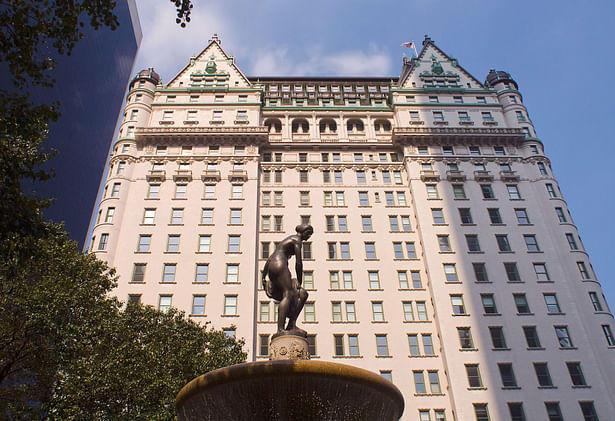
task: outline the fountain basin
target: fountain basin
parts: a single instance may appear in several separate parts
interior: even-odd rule
[[[397,421],[403,413],[404,403],[402,394],[392,383],[375,373],[348,365],[330,362],[310,360],[275,360],[240,364],[216,370],[191,380],[178,394],[175,402],[179,421],[242,421],[246,420],[281,421],[370,421]]]

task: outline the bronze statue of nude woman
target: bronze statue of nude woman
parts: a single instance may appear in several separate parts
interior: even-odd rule
[[[312,225],[302,224],[295,228],[297,234],[286,237],[277,246],[266,262],[262,275],[262,284],[267,296],[279,302],[278,309],[277,333],[273,337],[284,335],[294,335],[306,337],[307,333],[303,330],[296,327],[296,321],[303,307],[308,296],[307,291],[302,287],[303,273],[302,250],[302,242],[308,240],[313,233]],[[291,277],[291,273],[288,267],[288,260],[295,255],[295,265],[296,279]],[[285,326],[286,317],[289,323]]]

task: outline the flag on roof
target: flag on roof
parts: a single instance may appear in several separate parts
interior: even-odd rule
[[[400,47],[404,47],[403,46],[410,48],[414,48],[414,43],[412,42],[405,42],[401,44],[400,43]]]

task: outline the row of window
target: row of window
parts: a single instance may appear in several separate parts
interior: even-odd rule
[[[322,170],[323,183],[328,183],[343,184],[342,170]],[[401,171],[397,171],[381,170],[382,183],[389,184],[393,182],[396,184],[403,184]],[[263,170],[262,175],[263,183],[271,183],[272,181],[276,183],[282,183],[283,170]],[[358,184],[364,184],[367,182],[366,171],[364,170],[355,170],[356,178]],[[298,170],[300,183],[309,183],[309,170]],[[371,170],[371,177],[372,181],[378,181],[376,170]]]
[[[532,224],[526,208],[514,208],[514,214],[519,225],[528,225]],[[473,225],[475,224],[473,216],[470,208],[458,208],[461,225]],[[487,208],[487,214],[492,225],[504,225],[504,221],[501,215],[499,208]],[[431,208],[432,217],[434,225],[445,225],[446,221],[443,209],[441,208]],[[569,212],[565,212],[562,207],[554,207],[555,213],[560,223],[568,223]],[[568,218],[565,214],[568,213]]]
[[[354,163],[371,162],[378,162],[382,163],[393,162],[399,162],[401,157],[395,152],[388,153],[382,152],[377,154],[369,153],[366,159],[363,152],[356,152],[352,154],[352,159]],[[344,157],[344,162],[348,162],[345,158],[350,155],[337,152],[330,153],[328,152],[324,152],[320,154],[320,161],[325,162],[340,163]],[[270,153],[272,152],[264,152],[262,156],[262,162],[282,162],[282,158],[283,154],[280,152]],[[291,157],[293,159],[286,161],[291,162],[297,161],[297,157],[299,162],[308,162],[308,153],[299,153],[297,154],[286,154],[287,157]]]
[[[487,97],[483,96],[476,96],[474,103],[483,104],[487,104]],[[427,97],[429,103],[440,103],[440,98],[436,95],[431,95]],[[452,96],[453,103],[460,104],[464,103],[464,96]],[[407,103],[413,103],[417,102],[417,97],[414,95],[406,95],[405,98]],[[446,82],[442,79],[435,83],[440,86],[446,86]],[[449,81],[449,85],[457,85],[457,81]],[[516,103],[516,97],[512,96],[514,99],[515,97],[514,103]],[[465,96],[466,101],[469,97]],[[425,98],[421,98],[422,100]]]
[[[342,86],[338,85],[315,85],[309,84],[305,85],[301,84],[292,84],[292,89],[290,84],[279,85],[273,84],[268,84],[267,87],[268,92],[291,92],[291,90],[295,92],[318,92],[323,93],[327,92],[338,93],[342,92],[347,93],[363,93],[367,92],[372,93],[376,93],[379,91],[383,93],[388,93],[390,88],[386,85],[368,85],[366,91],[366,86],[360,85],[346,85]]]
[[[248,121],[248,110],[236,110],[235,117],[235,121],[244,122]],[[187,122],[196,122],[199,114],[199,110],[187,110],[185,116]],[[213,110],[211,116],[212,114],[212,122],[224,122],[223,117],[223,110]],[[164,122],[172,122],[174,119],[175,111],[171,110],[164,110],[162,120]],[[139,110],[131,110],[130,120],[136,120],[138,111]]]
[[[457,113],[460,124],[472,122],[469,111],[458,111]],[[480,113],[483,122],[488,123],[495,123],[495,119],[491,111],[484,111]],[[432,111],[432,118],[435,123],[442,122],[442,123],[446,122],[444,115],[444,111]],[[422,121],[420,117],[420,111],[409,111],[410,119],[411,122],[417,122]],[[519,114],[517,116],[518,121],[522,122],[526,122],[527,120],[521,111],[518,111]]]
[[[349,301],[331,301],[331,322],[358,322],[354,299]],[[402,308],[405,322],[422,321],[429,321],[425,301],[402,301]],[[496,303],[494,293],[485,293],[480,295],[484,314],[491,316],[500,315]],[[525,293],[513,293],[512,298],[518,315],[533,315]],[[331,272],[331,290],[348,290],[353,288],[351,272],[344,272],[343,284],[344,288],[340,288],[339,272]],[[543,293],[546,310],[548,314],[563,314],[556,293]],[[451,294],[450,297],[453,315],[457,316],[468,315],[462,294]],[[384,305],[382,301],[371,301],[372,322],[385,322]],[[274,317],[270,319],[269,302],[265,301],[260,303],[259,322],[277,321],[277,305],[274,305]],[[305,304],[304,321],[309,322],[316,322],[316,316],[315,303],[309,302]],[[368,272],[370,290],[380,290],[380,282],[376,271]],[[589,296],[594,310],[602,307],[595,292],[590,292]],[[468,327],[466,332],[471,349],[473,346]],[[501,341],[505,344],[502,332]],[[420,289],[420,277],[417,282]],[[462,345],[463,349],[469,348]],[[460,331],[460,341],[462,336]],[[572,347],[571,343],[568,347]]]
[[[441,149],[437,146],[430,146],[422,145],[417,147],[417,153],[420,155],[430,155],[430,150],[435,155],[441,154],[448,155],[455,155],[460,153],[452,146],[442,146]],[[488,148],[489,154],[493,154],[497,156],[504,156],[507,154],[504,146],[493,146],[493,149],[486,146],[469,146],[467,153],[472,156],[480,156],[485,153],[487,148]],[[541,152],[538,145],[531,144],[529,145],[530,151],[534,154],[538,154]]]
[[[583,421],[599,421],[599,419],[593,401],[579,401],[580,411]],[[526,421],[534,418],[527,418],[525,412],[522,402],[508,402],[507,405],[509,412],[512,421]],[[559,402],[544,402],[545,410],[549,421],[564,421],[564,419]],[[488,404],[484,403],[473,403],[474,412],[476,421],[487,421],[491,420],[488,409]],[[424,418],[420,418],[420,421],[431,421],[428,412],[422,411],[427,414]],[[436,420],[437,421],[444,420],[444,417]],[[574,416],[573,419],[581,419]]]
[[[506,253],[512,253],[513,251],[507,234],[495,234],[495,239],[499,252]],[[465,234],[465,238],[468,250],[468,252],[482,252],[479,240],[477,234]],[[448,234],[436,234],[440,252],[450,253],[453,252]],[[524,234],[523,238],[528,252],[541,252],[541,250],[534,234]],[[580,250],[574,235],[571,233],[565,233],[565,237],[571,250]],[[549,280],[549,277],[545,266],[543,270],[545,280]]]

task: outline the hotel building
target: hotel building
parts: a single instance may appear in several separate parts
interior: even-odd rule
[[[89,250],[118,270],[119,284],[113,293],[123,300],[134,300],[163,309],[175,306],[192,317],[245,339],[249,361],[267,359],[269,337],[276,329],[276,308],[261,288],[260,273],[276,242],[293,233],[296,224],[310,222],[316,232],[303,248],[304,286],[310,294],[298,324],[309,332],[311,358],[345,363],[381,373],[401,389],[406,405],[403,420],[607,420],[615,411],[615,323],[515,81],[507,72],[491,70],[481,83],[426,36],[418,58],[404,59],[400,77],[246,77],[215,35],[206,48],[166,85],[152,69],[139,72],[130,84],[125,112],[104,184],[104,194],[94,213],[95,222]]]

